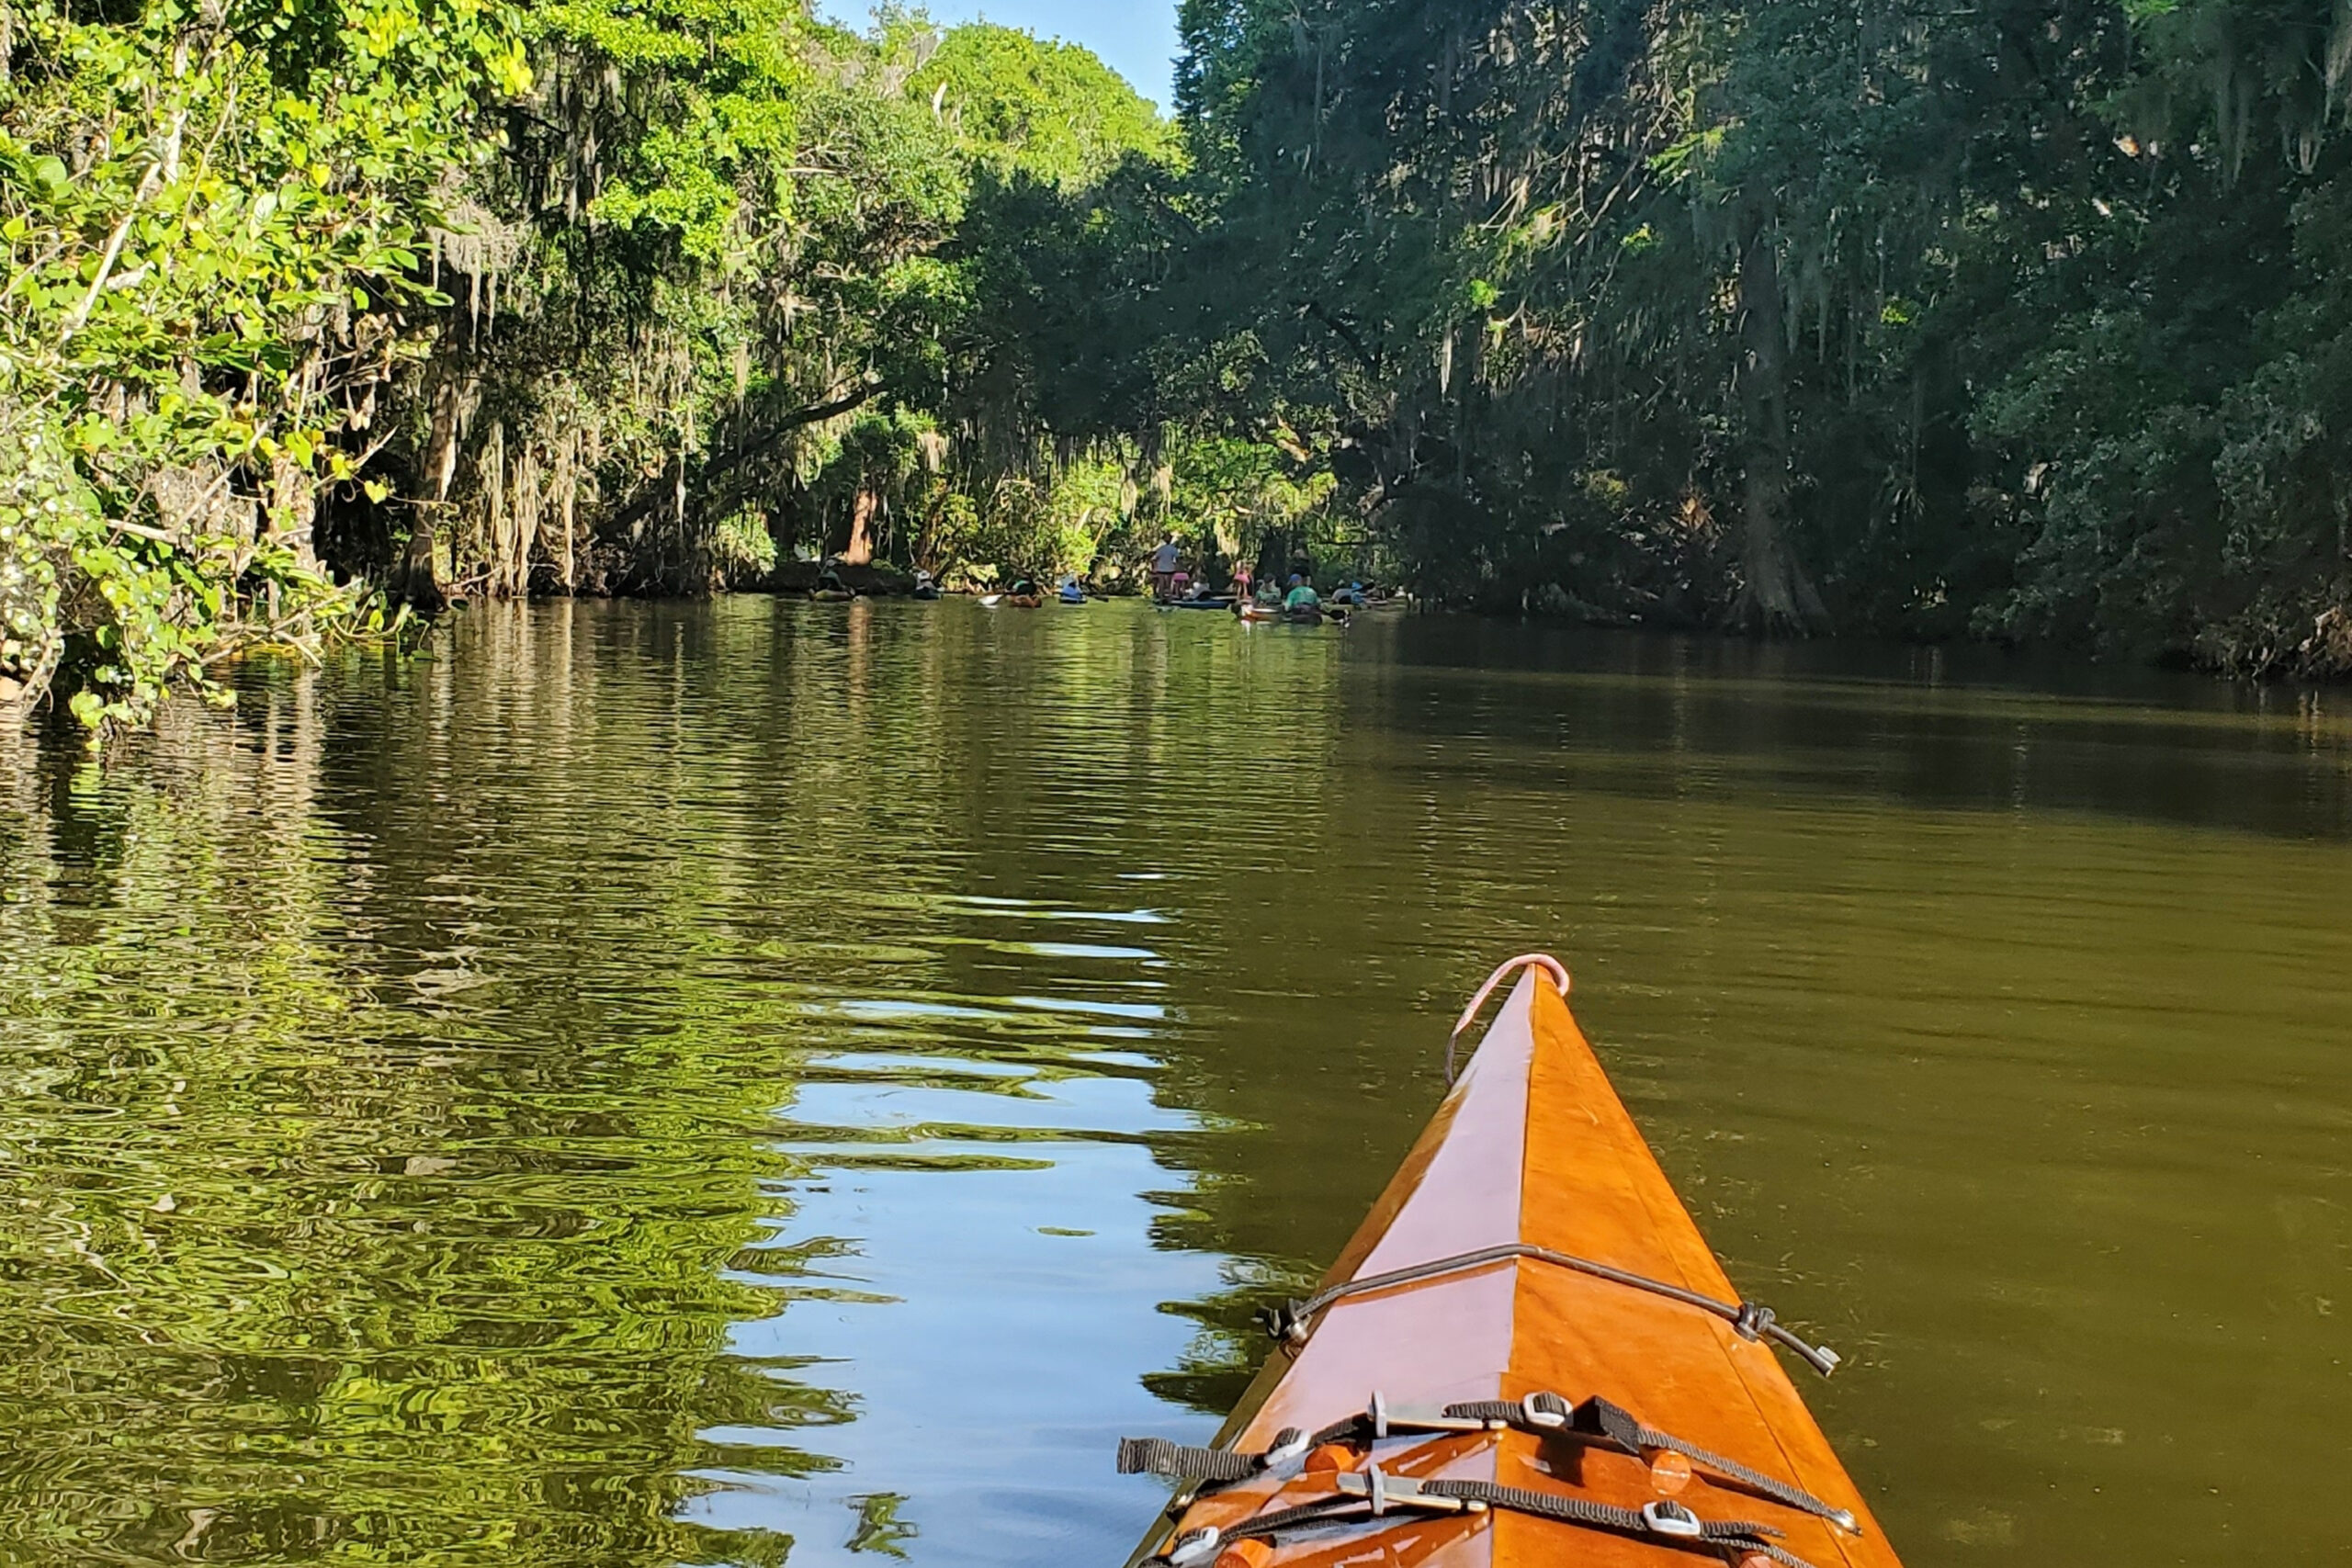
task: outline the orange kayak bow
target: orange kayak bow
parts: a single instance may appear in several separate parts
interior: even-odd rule
[[[1555,960],[1533,954],[1498,968],[1463,1016],[1457,1038],[1504,980],[1519,977],[1474,1057],[1315,1297],[1277,1315],[1278,1347],[1211,1449],[1133,1438],[1121,1446],[1121,1469],[1174,1478],[1183,1489],[1137,1557],[1180,1568],[1329,1568],[1374,1562],[1390,1568],[1667,1568],[1718,1562],[1751,1568],[1899,1568],[1898,1562],[1771,1348],[1776,1343],[1825,1375],[1837,1361],[1737,1296],[1607,1078],[1566,1006],[1567,973]]]

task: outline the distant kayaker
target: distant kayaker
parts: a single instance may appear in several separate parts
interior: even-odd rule
[[[1152,560],[1155,596],[1162,598],[1171,597],[1181,561],[1181,552],[1175,534],[1171,532],[1166,536],[1163,543],[1155,550]]]
[[[1289,591],[1283,600],[1283,607],[1287,612],[1319,611],[1321,604],[1319,596],[1312,585],[1304,576],[1294,574],[1289,581]]]
[[[1232,593],[1237,600],[1247,601],[1250,598],[1253,574],[1250,566],[1245,563],[1237,563],[1232,573]]]

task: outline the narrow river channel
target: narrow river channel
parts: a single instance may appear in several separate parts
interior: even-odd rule
[[[1445,1022],[1493,959],[1541,945],[1572,965],[1580,1018],[1736,1282],[1847,1355],[1837,1379],[1801,1384],[1912,1568],[2341,1562],[2352,1506],[2352,699],[2118,672],[2040,673],[1980,654],[1668,642],[1400,615],[1312,632],[1116,604],[1040,611],[741,599],[698,605],[562,604],[471,611],[413,662],[355,654],[317,674],[254,671],[233,716],[181,711],[98,770],[69,748],[0,740],[0,1562],[475,1565],[1116,1564],[1161,1495],[1112,1469],[1124,1433],[1204,1438],[1261,1353],[1251,1312],[1311,1280],[1343,1242],[1439,1098]]]

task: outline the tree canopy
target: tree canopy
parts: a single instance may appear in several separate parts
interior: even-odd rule
[[[702,591],[769,582],[785,557],[826,552],[969,574],[1084,569],[1173,524],[1214,557],[1320,545],[1451,604],[1630,624],[2032,639],[2256,672],[2352,670],[2352,302],[2344,99],[2352,17],[2327,0],[1998,0],[1958,11],[1902,0],[1182,0],[1178,115],[1167,119],[1082,49],[885,5],[863,32],[821,22],[804,0],[282,0],[13,1],[0,11],[0,699],[56,687],[91,725],[133,720],[256,645],[298,649],[454,595]]]
[[[1449,596],[1645,622],[2048,638],[2252,671],[2340,671],[2349,665],[2346,378],[2352,362],[2341,239],[2347,214],[2342,83],[2352,56],[2352,16],[2314,1],[2153,0],[2049,6],[1679,0],[1668,6],[1435,0],[1185,0],[1182,108],[1246,315],[1228,328],[1263,351],[1262,404],[1307,403],[1334,418],[1333,464],[1413,576]]]

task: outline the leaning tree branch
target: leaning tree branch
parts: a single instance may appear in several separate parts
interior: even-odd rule
[[[693,475],[695,487],[700,491],[768,455],[797,431],[853,412],[882,391],[882,383],[869,379],[831,399],[788,412],[755,436],[706,461]],[[671,501],[674,491],[669,482],[645,486],[637,496],[607,519],[605,526],[617,529],[632,525]]]
[[[1301,314],[1317,321],[1339,338],[1351,352],[1366,373],[1377,376],[1380,372],[1380,365],[1353,327],[1343,319],[1328,310],[1319,301],[1309,300],[1300,307]]]

